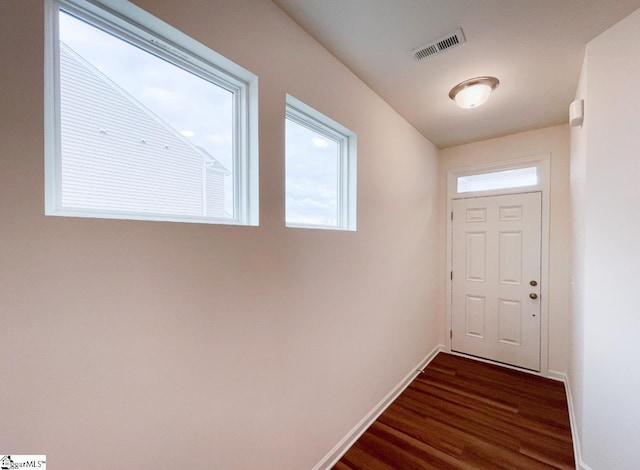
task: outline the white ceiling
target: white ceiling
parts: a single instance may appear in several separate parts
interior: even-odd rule
[[[567,122],[569,104],[574,97],[586,43],[640,6],[640,0],[272,0],[337,57],[439,148]],[[501,83],[486,104],[477,109],[460,109],[448,97],[449,90],[461,81],[480,75],[497,76]],[[459,27],[463,28],[467,42],[440,55],[418,62],[411,57],[410,51]]]

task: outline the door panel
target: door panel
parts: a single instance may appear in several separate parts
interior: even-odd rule
[[[466,277],[469,282],[485,282],[486,278],[486,232],[467,232],[466,237],[467,241],[466,258]]]
[[[501,231],[499,234],[499,282],[503,284],[520,285],[522,273],[522,231],[513,232]]]
[[[452,350],[533,370],[540,371],[540,275],[541,253],[541,193],[520,194],[453,200],[452,305]]]
[[[483,297],[468,295],[466,297],[466,334],[469,336],[479,338],[484,338],[485,327],[486,299]]]
[[[521,343],[521,328],[522,306],[520,301],[516,300],[499,299],[498,303],[499,341],[503,343],[519,346]]]

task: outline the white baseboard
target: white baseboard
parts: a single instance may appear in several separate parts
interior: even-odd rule
[[[580,438],[577,427],[577,423],[569,379],[566,373],[549,370],[548,373],[548,378],[559,381],[564,383],[567,399],[570,421],[573,445],[574,447],[574,456],[578,470],[592,470],[592,468],[583,461],[581,453]]]
[[[437,345],[434,349],[427,354],[423,360],[422,360],[366,415],[333,447],[319,463],[314,466],[312,470],[327,470],[334,466],[340,459],[358,439],[409,385],[419,373],[420,370],[424,369],[439,352],[444,350],[444,345]]]

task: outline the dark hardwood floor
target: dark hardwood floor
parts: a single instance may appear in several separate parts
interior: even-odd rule
[[[335,466],[334,470],[482,469],[575,469],[567,403],[563,383],[447,354],[441,352],[363,435]]]

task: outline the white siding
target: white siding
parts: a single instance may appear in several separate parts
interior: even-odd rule
[[[224,175],[219,170],[206,168],[206,197],[207,211],[206,215],[209,217],[224,217],[225,213]]]

